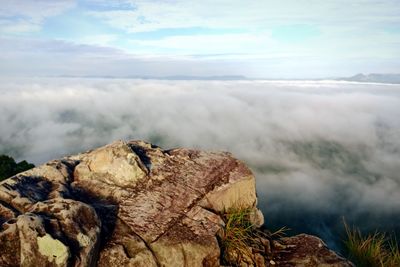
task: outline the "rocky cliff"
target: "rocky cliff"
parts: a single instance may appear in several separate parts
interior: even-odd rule
[[[263,224],[263,216],[256,206],[257,202],[254,177],[247,167],[228,153],[217,153],[186,149],[164,150],[141,141],[124,142],[118,141],[95,150],[53,161],[7,179],[0,184],[0,266],[198,266],[220,266],[227,258],[221,247],[221,237],[226,226],[224,215],[228,210],[239,207],[248,211],[248,219],[254,229]],[[255,245],[249,244],[247,256],[235,258],[237,264],[243,266],[351,266],[351,264],[328,249],[322,241],[315,237],[304,235],[274,240],[260,234]],[[236,256],[241,253],[230,251]]]

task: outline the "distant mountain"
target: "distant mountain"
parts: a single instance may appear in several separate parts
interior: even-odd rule
[[[177,80],[244,80],[248,79],[247,77],[239,75],[233,75],[213,76],[189,76],[181,75],[178,75],[174,76],[170,76],[158,78],[155,79]]]
[[[365,75],[361,73],[356,75],[349,77],[338,78],[337,80],[351,81],[362,82],[368,82],[385,83],[400,84],[400,74],[378,74],[374,73]]]
[[[107,79],[132,79],[155,80],[206,80],[226,81],[245,80],[268,80],[275,81],[273,80],[292,81],[308,81],[312,80],[317,81],[329,79],[330,80],[346,81],[363,82],[385,83],[392,84],[400,84],[400,74],[378,74],[374,73],[365,75],[365,74],[360,73],[350,77],[343,77],[335,78],[331,77],[310,79],[303,79],[295,78],[297,79],[283,78],[251,78],[241,75],[223,75],[207,76],[183,75],[161,76],[152,76],[130,75],[123,76],[101,75],[83,75],[85,76],[65,75],[53,76],[51,77],[72,78],[84,78]]]
[[[188,76],[184,75],[166,76],[118,76],[102,75],[96,76],[98,75],[87,75],[83,76],[65,75],[61,75],[56,77],[67,78],[98,78],[103,79],[101,78],[108,79],[134,79],[157,80],[221,80],[225,81],[234,80],[247,80],[248,78],[244,76],[240,75],[232,75],[210,76]]]

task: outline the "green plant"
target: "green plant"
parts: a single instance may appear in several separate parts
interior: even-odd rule
[[[344,243],[350,259],[358,266],[363,267],[400,267],[400,254],[397,242],[395,238],[388,238],[386,234],[377,231],[371,234],[364,236],[361,233],[359,229],[351,228],[344,222],[347,237]]]
[[[250,266],[254,261],[254,257],[253,252],[257,251],[263,254],[265,250],[264,244],[262,240],[270,240],[274,238],[279,238],[285,235],[287,228],[284,227],[273,232],[266,230],[263,231],[259,229],[252,223],[251,219],[254,214],[254,209],[245,207],[241,205],[237,205],[224,211],[222,215],[225,224],[219,236],[222,255],[222,263],[226,265],[237,266],[246,261]]]
[[[12,176],[16,174],[30,169],[36,166],[33,165],[24,160],[18,163],[17,164],[13,158],[6,155],[0,155],[0,181]]]
[[[387,259],[387,263],[386,261],[387,266],[400,266],[400,252],[398,243],[396,238],[391,238],[389,242],[389,253],[390,257],[388,258]]]
[[[282,227],[273,232],[269,232],[267,236],[271,239],[281,238],[285,236],[286,236],[287,232],[291,229],[285,226]]]
[[[236,207],[228,209],[224,212],[222,217],[225,223],[225,226],[220,236],[221,246],[222,250],[223,260],[226,263],[235,265],[241,261],[246,258],[251,260],[253,256],[249,247],[253,238],[254,238],[252,233],[255,227],[251,222],[250,219],[251,212],[253,212],[251,208]]]

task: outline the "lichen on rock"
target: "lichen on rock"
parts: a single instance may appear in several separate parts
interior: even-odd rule
[[[42,237],[38,237],[37,239],[38,249],[39,253],[47,257],[49,262],[54,262],[59,266],[67,266],[67,260],[69,256],[69,248],[66,246],[60,241],[51,237],[49,234],[46,234]]]

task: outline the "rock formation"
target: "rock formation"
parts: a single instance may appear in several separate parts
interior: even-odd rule
[[[191,266],[220,266],[221,252],[218,236],[225,226],[221,215],[227,210],[239,206],[251,211],[250,221],[257,227],[263,224],[262,214],[256,207],[255,178],[247,167],[228,153],[219,153],[185,149],[164,150],[141,141],[124,142],[118,141],[101,148],[50,162],[7,179],[0,184],[0,266]],[[277,241],[261,240],[262,252],[254,250],[254,256],[240,264],[244,266],[352,266],[327,248],[319,239],[307,236],[298,236]]]

